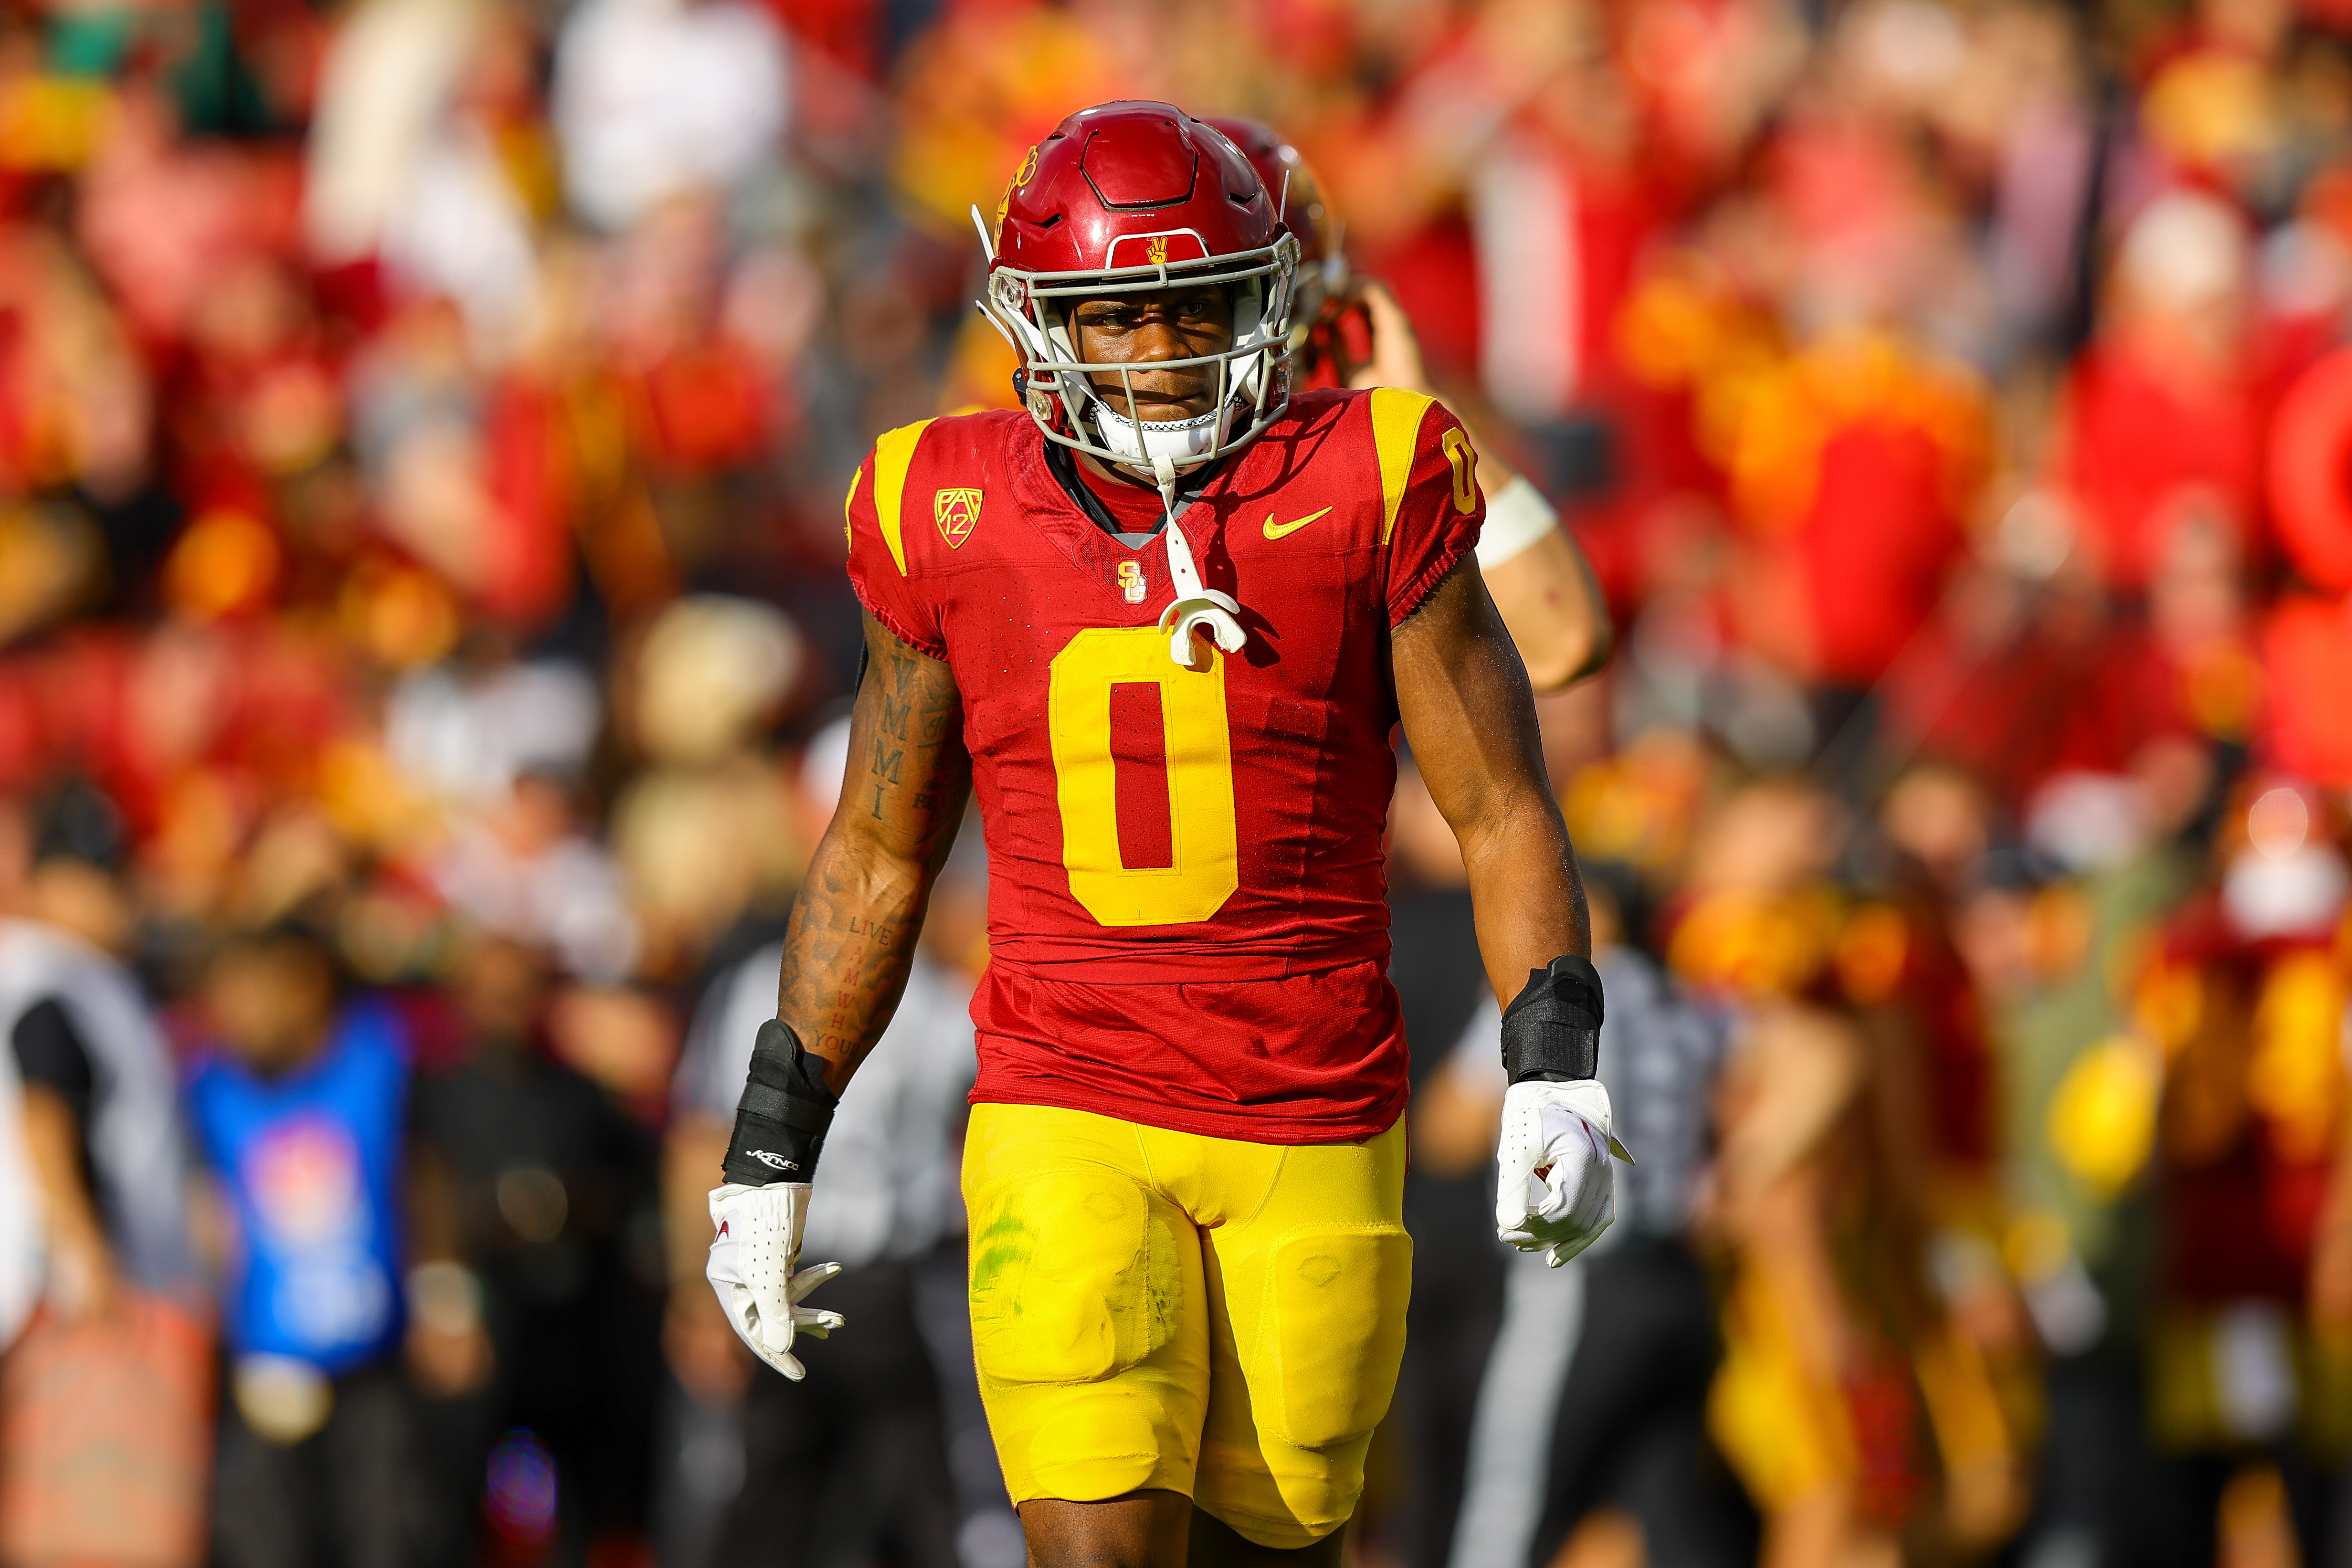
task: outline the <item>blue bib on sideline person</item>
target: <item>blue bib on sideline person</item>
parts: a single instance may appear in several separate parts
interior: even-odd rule
[[[336,1373],[370,1362],[397,1343],[402,1327],[399,1182],[402,1166],[408,1066],[404,1030],[392,1008],[372,1001],[345,1008],[319,1058],[282,1078],[264,1079],[232,1058],[215,1054],[196,1071],[188,1089],[189,1111],[208,1163],[232,1203],[238,1233],[223,1302],[225,1338],[237,1354],[284,1355]]]

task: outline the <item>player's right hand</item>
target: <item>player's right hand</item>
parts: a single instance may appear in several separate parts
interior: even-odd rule
[[[730,1325],[758,1358],[793,1381],[802,1380],[805,1370],[792,1352],[795,1334],[822,1339],[845,1321],[840,1313],[799,1305],[812,1290],[840,1272],[841,1265],[832,1262],[796,1271],[811,1186],[807,1183],[776,1183],[759,1186],[728,1184],[709,1193],[709,1209],[716,1233],[705,1270]]]

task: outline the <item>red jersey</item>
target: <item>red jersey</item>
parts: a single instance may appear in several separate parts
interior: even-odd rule
[[[1306,393],[1255,442],[1224,464],[1178,518],[1206,585],[1237,597],[1247,644],[1197,671],[1176,665],[1157,618],[1173,598],[1163,539],[1132,549],[1103,531],[1060,487],[1028,415],[1012,410],[931,420],[885,435],[860,469],[847,504],[850,578],[862,603],[892,634],[954,671],[990,859],[991,964],[972,1004],[981,1061],[974,1100],[1065,1106],[1180,1130],[1271,1142],[1346,1142],[1378,1135],[1402,1110],[1406,1081],[1400,1016],[1384,972],[1388,947],[1382,837],[1396,770],[1387,734],[1397,715],[1383,669],[1386,637],[1475,543],[1485,513],[1466,434],[1432,398],[1386,389]]]

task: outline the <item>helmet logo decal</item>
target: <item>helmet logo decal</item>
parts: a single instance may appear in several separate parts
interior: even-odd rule
[[[975,529],[981,514],[982,497],[981,489],[942,489],[934,494],[935,521],[943,538],[951,549],[960,548]]]
[[[1005,187],[996,209],[993,228],[994,244],[1002,249],[1004,221],[1013,195],[1034,175],[1038,161],[1040,144],[1032,144],[1018,171]]]
[[[1213,253],[1199,233],[1186,227],[1142,235],[1123,235],[1113,238],[1105,264],[1109,267],[1146,265],[1158,266],[1210,259]],[[1136,254],[1139,246],[1142,256]]]
[[[1123,601],[1130,605],[1141,604],[1146,597],[1147,590],[1145,578],[1139,563],[1132,560],[1123,560],[1118,563],[1117,574]]]

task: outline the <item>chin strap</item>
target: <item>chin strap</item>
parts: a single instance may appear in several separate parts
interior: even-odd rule
[[[1153,458],[1153,471],[1167,515],[1165,532],[1171,581],[1176,597],[1159,618],[1160,630],[1171,632],[1171,659],[1188,669],[1206,669],[1209,655],[1194,642],[1194,632],[1206,630],[1216,647],[1230,655],[1243,648],[1247,637],[1236,617],[1241,607],[1234,596],[1203,586],[1189,545],[1176,521],[1174,494],[1176,475],[1172,459],[1162,456]]]

